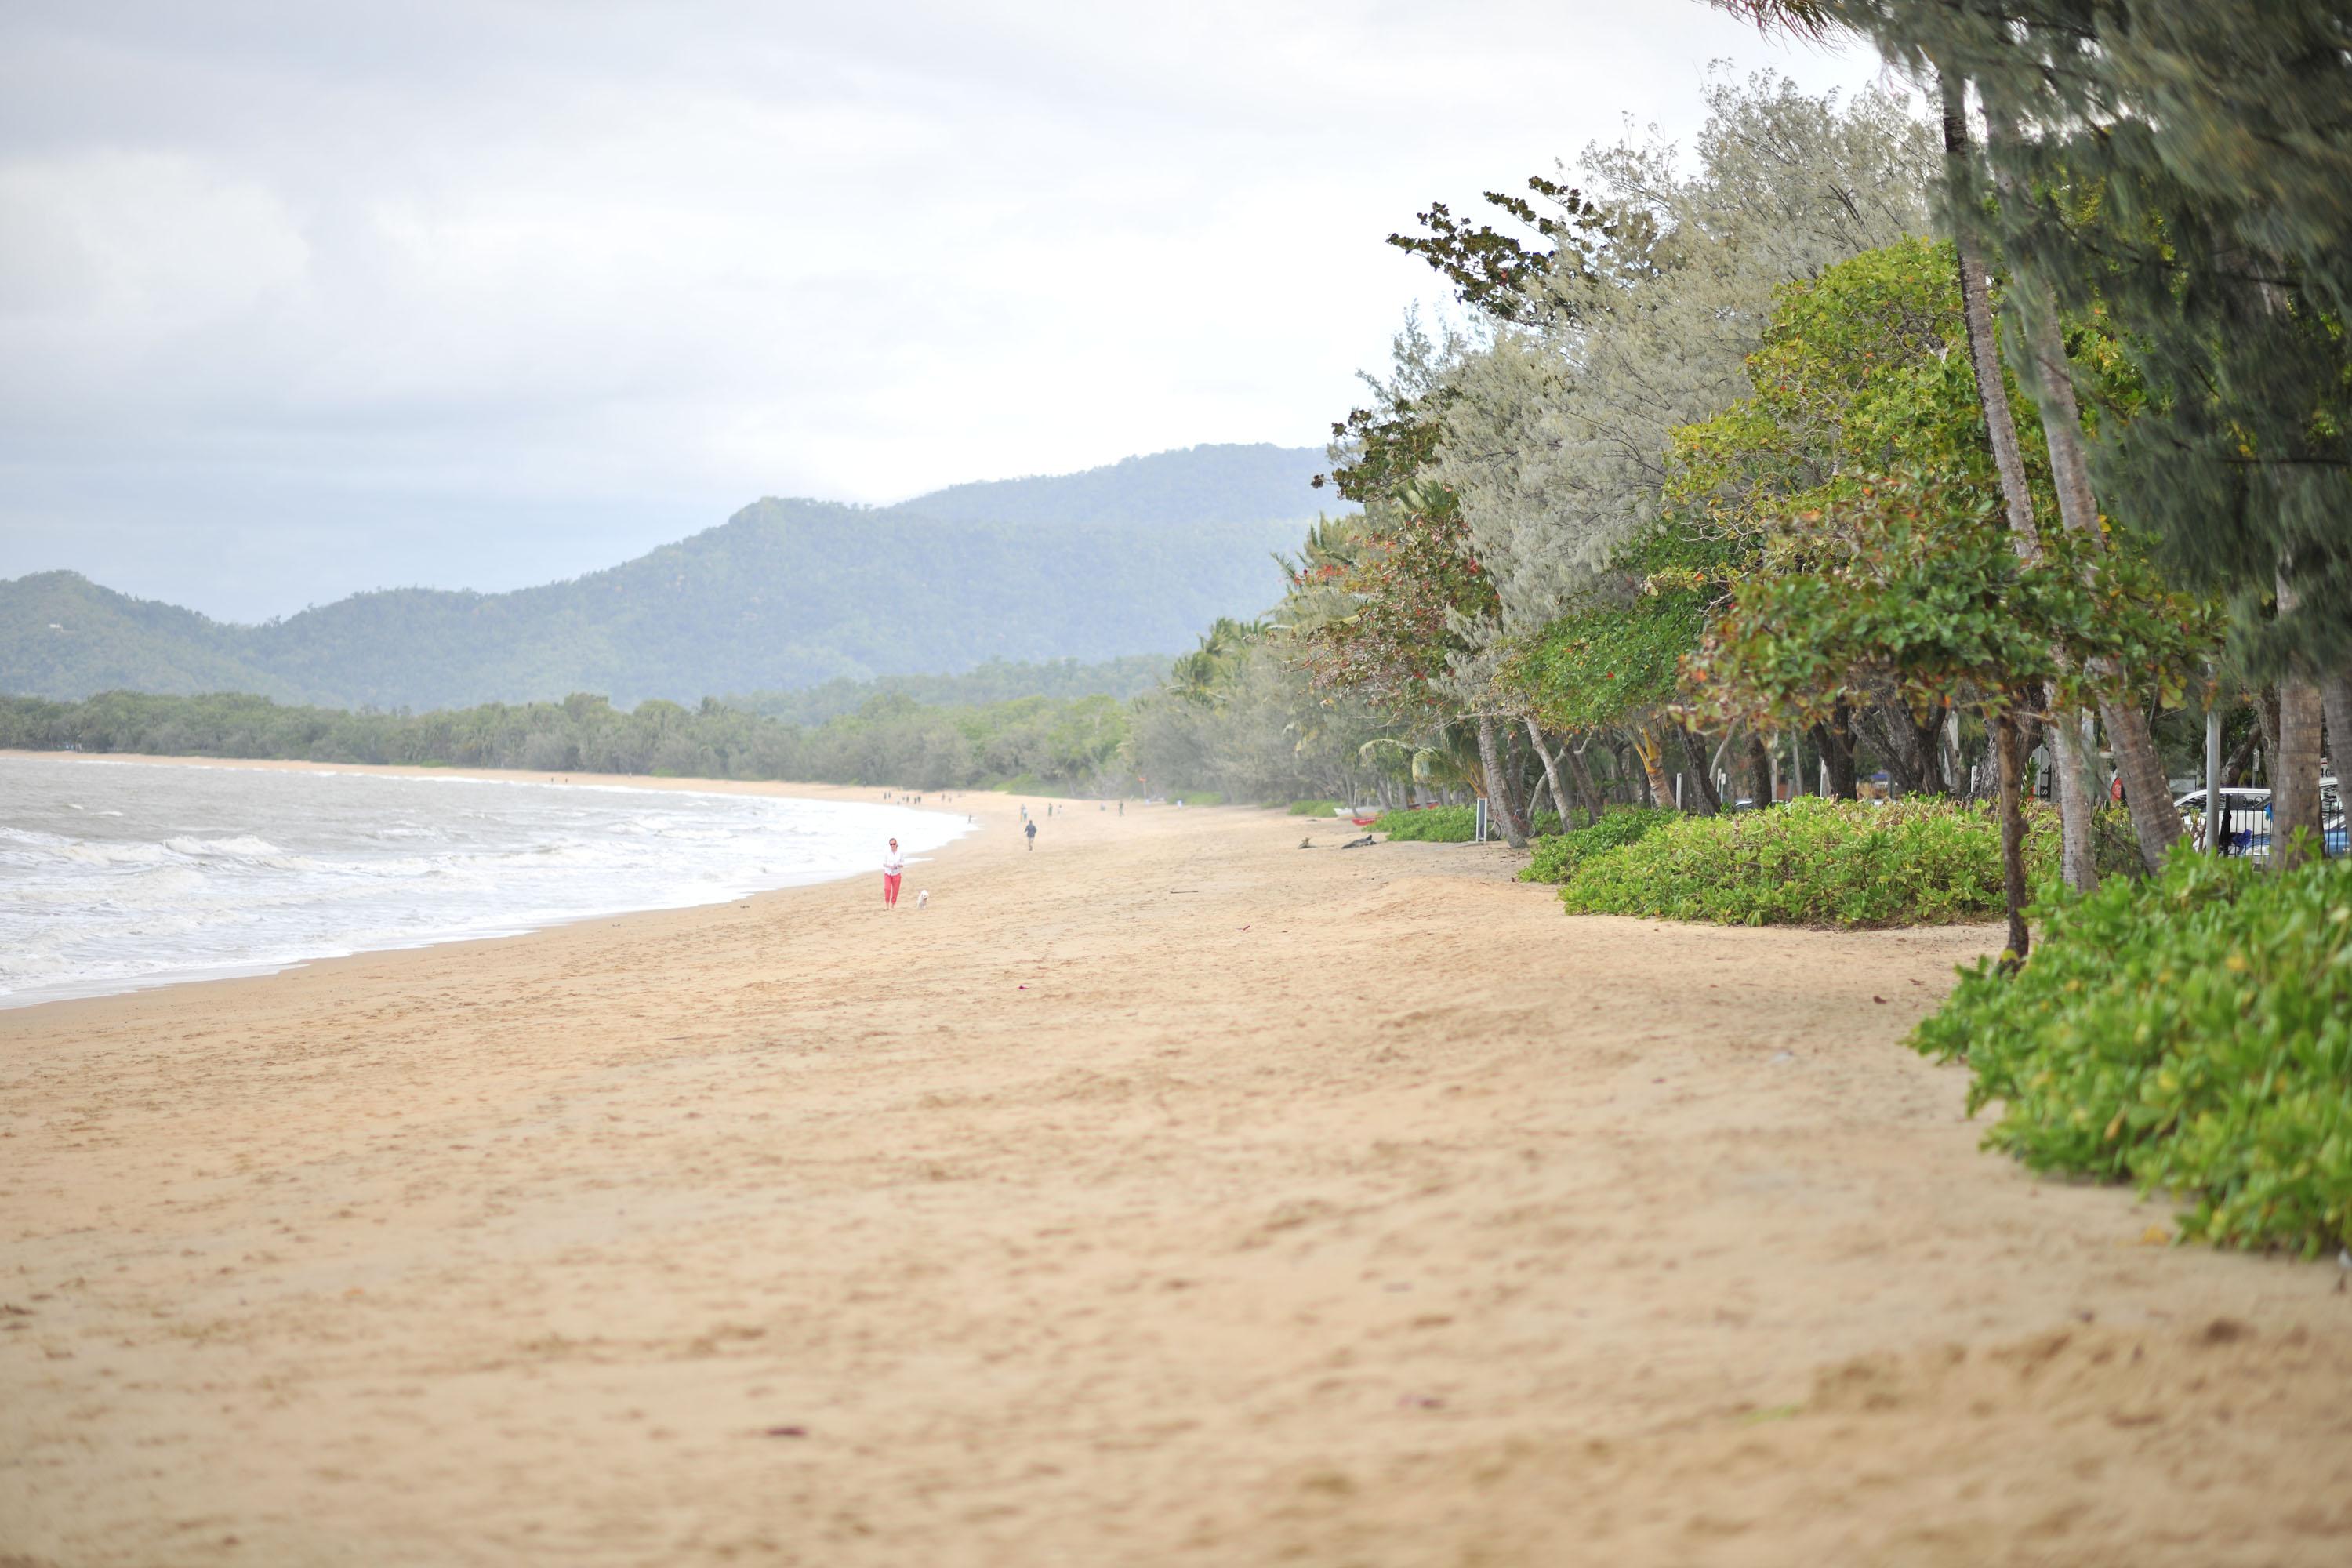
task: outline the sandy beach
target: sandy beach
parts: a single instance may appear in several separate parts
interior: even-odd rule
[[[1979,1149],[1960,1070],[1925,1064],[1898,1042],[1994,930],[1825,934],[1567,919],[1501,848],[1395,844],[1343,852],[1335,828],[1261,811],[1071,807],[1024,848],[1010,796],[967,795],[984,829],[908,871],[908,906],[886,915],[875,879],[0,1015],[0,1566],[213,1563],[1401,1564],[2337,1564],[2352,1559],[2352,1314],[2338,1268],[2168,1247],[2171,1210],[2125,1191],[2042,1181]]]

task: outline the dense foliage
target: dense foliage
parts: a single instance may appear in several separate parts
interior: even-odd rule
[[[799,780],[930,789],[1014,784],[1030,790],[1122,793],[1118,760],[1128,740],[1128,709],[1112,698],[1031,699],[964,709],[926,708],[895,692],[872,698],[857,711],[803,729],[709,700],[693,710],[654,699],[625,711],[599,696],[575,695],[562,701],[408,714],[283,706],[252,696],[169,697],[116,692],[72,704],[0,697],[0,747],[350,763],[519,768],[539,773],[603,773]]]
[[[1670,809],[1629,805],[1612,808],[1596,823],[1536,839],[1529,866],[1520,872],[1520,880],[1558,884],[1567,882],[1584,864],[1601,855],[1640,840],[1656,828],[1677,819],[1679,815]]]
[[[1372,823],[1372,829],[1393,842],[1474,843],[1475,833],[1475,805],[1439,805],[1416,809],[1383,811]],[[1538,813],[1535,832],[1558,835],[1560,820],[1551,813]],[[1499,829],[1490,826],[1490,834],[1499,838]]]
[[[2147,882],[2112,881],[2086,899],[2060,901],[2044,910],[2045,932],[2031,961],[2012,977],[1980,963],[1913,1037],[1918,1049],[1942,1058],[1965,1058],[1972,1074],[1969,1110],[2000,1101],[2003,1111],[1986,1141],[2038,1170],[2084,1173],[2174,1192],[2190,1202],[2182,1233],[2226,1244],[2319,1252],[2352,1243],[2352,862],[2327,862],[2273,876],[2254,862],[2179,855]]]
[[[709,693],[796,689],[835,680],[967,669],[985,660],[1098,659],[1181,647],[1233,606],[1264,603],[1283,586],[1272,552],[1292,545],[1314,505],[1304,478],[1312,454],[1228,447],[1139,460],[1105,471],[955,495],[954,516],[771,499],[744,509],[724,524],[604,572],[504,595],[397,589],[364,594],[259,626],[225,626],[167,605],[143,604],[61,572],[0,584],[0,691],[69,700],[115,689],[192,694],[227,689],[331,706],[446,707],[598,689],[626,705],[649,696],[692,702]],[[1221,509],[1168,516],[1177,504]]]
[[[1934,799],[1868,804],[1810,798],[1766,811],[1677,819],[1643,834],[1633,843],[1587,859],[1565,880],[1560,898],[1570,913],[1630,915],[1734,924],[1874,927],[1987,920],[2004,909],[2000,823],[1990,808]],[[2028,855],[2045,876],[2055,866],[2055,824],[2039,813]]]
[[[1152,690],[1169,676],[1171,659],[1162,655],[1132,655],[1091,664],[1067,658],[1034,663],[991,659],[962,674],[888,676],[865,680],[837,679],[801,689],[760,691],[720,698],[724,704],[798,726],[812,726],[857,711],[876,697],[898,694],[924,707],[974,707],[1003,703],[1032,697],[1064,699],[1101,695],[1125,700]]]

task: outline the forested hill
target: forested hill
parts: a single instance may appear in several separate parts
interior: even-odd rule
[[[1202,520],[1296,519],[1313,515],[1311,479],[1328,464],[1320,448],[1287,448],[1262,444],[1204,446],[1140,457],[1079,473],[960,484],[918,497],[888,510],[942,521],[1057,523],[1130,523],[1157,527],[1183,526]]]
[[[112,689],[184,693],[232,689],[324,705],[430,708],[599,691],[625,705],[651,696],[689,701],[715,692],[792,689],[833,680],[967,669],[986,660],[1099,659],[1184,648],[1219,615],[1254,614],[1282,591],[1271,552],[1294,546],[1314,510],[1313,452],[1238,447],[1193,448],[1063,478],[960,488],[888,509],[765,499],[717,527],[614,568],[563,583],[496,595],[411,588],[364,594],[260,626],[226,626],[169,605],[136,601],[64,572],[0,583],[0,691],[69,700]]]

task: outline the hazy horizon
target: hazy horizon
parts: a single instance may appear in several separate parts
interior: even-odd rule
[[[1462,212],[1642,116],[1686,140],[1710,59],[1780,69],[1815,89],[1872,80],[1875,58],[1774,44],[1689,0],[1626,6],[1497,5],[1444,13],[1288,4],[1126,15],[1020,4],[853,15],[813,6],[421,5],[393,14],[331,14],[278,4],[84,9],[35,0],[0,18],[0,578],[65,567],[128,592],[248,623],[392,584],[501,590],[592,572],[698,531],[765,494],[887,503],[960,482],[1076,471],[1198,443],[1319,444],[1406,310],[1443,300],[1426,269],[1380,242],[1436,198]],[[1479,101],[1480,116],[1421,116],[1398,104]]]

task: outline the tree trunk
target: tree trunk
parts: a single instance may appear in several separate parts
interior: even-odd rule
[[[1759,808],[1774,804],[1772,759],[1759,731],[1749,730],[1748,742],[1749,768],[1752,784],[1750,798]]]
[[[1964,316],[1972,367],[2004,500],[2013,549],[2025,563],[2037,562],[2042,554],[2012,410],[2009,401],[1991,315],[1987,264],[1976,226],[1969,163],[1970,141],[1967,124],[1965,83],[1950,70],[1938,68],[1947,173]],[[2063,713],[2050,725],[2053,760],[2058,764],[2060,805],[2065,831],[2087,844],[2088,823],[2074,821],[2080,814],[2080,731],[2064,735],[2069,727]],[[2021,916],[2012,914],[2013,933],[2023,931]],[[2004,757],[2002,764],[2021,770],[2021,760]],[[2015,719],[2006,718],[2011,745],[2015,739]]]
[[[2288,676],[2278,682],[2279,710],[2278,753],[2273,770],[2271,849],[2273,866],[2284,872],[2316,857],[2320,846],[2321,822],[2318,794],[2323,700],[2318,688],[2310,681]]]
[[[1654,805],[1669,808],[1675,802],[1673,785],[1663,767],[1663,744],[1651,726],[1645,723],[1635,727],[1633,735],[1633,749],[1640,763]]]
[[[1889,704],[1877,704],[1860,716],[1869,721],[1869,738],[1880,752],[1892,781],[1904,794],[1925,793],[1925,782],[1920,773],[1914,745],[1915,734],[1907,716]]]
[[[1720,798],[1714,785],[1708,757],[1704,742],[1688,728],[1678,726],[1683,753],[1689,766],[1699,806],[1705,816],[1719,815],[1722,809]]]
[[[1854,739],[1854,714],[1851,705],[1842,700],[1834,704],[1831,722],[1812,727],[1814,739],[1827,770],[1832,796],[1850,801],[1859,798]]]
[[[2057,778],[2056,794],[2061,815],[2063,878],[2069,888],[2083,894],[2095,890],[2098,884],[2093,834],[2095,806],[2089,791],[2080,715],[2060,709],[2053,713],[2048,735]]]
[[[1999,768],[2004,890],[2008,926],[2008,945],[2000,961],[2000,968],[2012,973],[2023,964],[2030,952],[2031,935],[2023,915],[2028,899],[2023,853],[2024,827],[2021,800],[2022,762],[2015,717],[2005,709],[1994,720],[1994,744]]]
[[[1561,783],[1558,763],[1544,742],[1535,720],[1531,716],[1524,719],[1529,740],[1541,762],[1563,833],[1572,826],[1574,814],[1569,795]]]
[[[2274,868],[2285,872],[2320,854],[2322,831],[2318,784],[2321,772],[2323,700],[2317,684],[2293,669],[2278,680],[2277,753],[2273,771],[2271,852]],[[2290,579],[2290,563],[2283,558],[2276,576],[2279,619],[2287,620],[2299,609],[2299,595]]]
[[[2256,694],[2252,702],[2262,748],[2256,761],[2259,765],[2257,772],[2249,774],[2250,781],[2258,778],[2264,785],[2274,785],[2277,775],[2277,761],[2280,750],[2280,702],[2276,688],[2266,688]]]
[[[2338,781],[2337,791],[2339,804],[2343,798],[2343,779],[2347,749],[2352,749],[2352,673],[2339,672],[2320,683],[2326,731],[2325,753]]]
[[[1484,788],[1481,792],[1489,802],[1490,815],[1499,818],[1507,842],[1514,848],[1525,848],[1526,836],[1524,828],[1514,817],[1509,808],[1496,724],[1491,715],[1480,714],[1475,721]]]
[[[2056,316],[2056,305],[2045,285],[2037,285],[2029,309],[2021,310],[2040,395],[2041,411],[2062,522],[2069,531],[2099,540],[2099,517],[2069,363]],[[2141,858],[2150,872],[2160,868],[2162,858],[2186,830],[2171,797],[2169,781],[2145,714],[2134,701],[2101,699],[2099,711],[2120,774]],[[2111,660],[2094,661],[2090,671],[2107,685],[2126,686]]]
[[[1912,754],[1919,763],[1919,792],[1923,795],[1951,795],[1953,783],[1943,774],[1943,736],[1938,736],[1938,730],[1943,724],[1943,714],[1924,725],[1906,708],[1899,719],[1910,737]]]
[[[1967,177],[1971,142],[1967,124],[1965,82],[1952,71],[1938,68],[1947,174],[1965,325],[1972,367],[2015,548],[2029,561],[2039,556],[2033,512],[2013,416],[2008,398],[1991,312],[1987,264],[1973,217],[1972,182]]]
[[[1492,778],[1494,808],[1505,821],[1507,840],[1509,828],[1515,826],[1525,836],[1528,816],[1520,785],[1521,765],[1517,753],[1516,727],[1499,720],[1496,726],[1496,749],[1501,768]]]
[[[1583,746],[1572,744],[1563,747],[1563,758],[1580,797],[1588,818],[1588,826],[1600,823],[1605,810],[1603,797],[1595,784],[1585,758]]]

